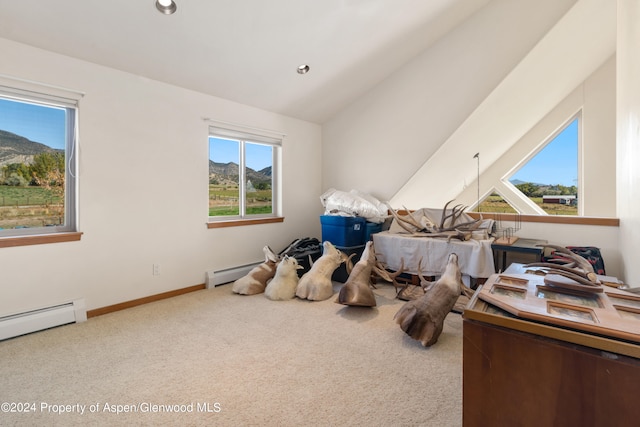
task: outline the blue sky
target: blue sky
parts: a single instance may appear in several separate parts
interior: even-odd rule
[[[61,108],[49,107],[39,105],[0,99],[0,129],[11,132],[26,138],[32,141],[41,143],[47,145],[52,148],[61,149],[65,149],[65,110]]]
[[[515,180],[540,184],[548,184],[553,185],[560,184],[566,186],[578,185],[577,179],[578,175],[578,119],[575,119],[542,150],[519,170],[514,175],[509,178],[510,181]]]
[[[209,155],[211,160],[217,163],[226,163],[233,162],[239,165],[239,145],[238,141],[219,138],[209,137]],[[272,147],[269,145],[246,143],[246,156],[247,166],[253,170],[258,171],[272,165]]]

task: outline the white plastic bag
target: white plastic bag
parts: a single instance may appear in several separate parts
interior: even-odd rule
[[[325,215],[337,215],[363,217],[369,222],[378,223],[383,223],[387,217],[387,207],[373,196],[354,190],[347,192],[342,191],[331,188],[320,196],[321,202],[325,209]]]

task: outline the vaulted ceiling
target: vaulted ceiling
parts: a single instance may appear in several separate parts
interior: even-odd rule
[[[0,37],[233,101],[317,123],[323,123],[354,100],[486,4],[490,0],[240,0],[177,0],[177,13],[165,16],[156,10],[155,0],[55,0],[0,0]],[[301,76],[296,71],[300,64],[309,64],[310,72]]]
[[[397,205],[409,205],[424,192],[423,183],[436,182],[446,175],[457,184],[475,182],[473,153],[481,153],[483,165],[479,167],[479,173],[483,172],[501,157],[527,132],[605,62],[616,53],[616,5],[615,1],[595,0],[578,0],[571,8],[491,92],[437,150],[409,179],[390,201]],[[428,196],[439,206],[454,197],[460,197],[459,191],[470,188],[465,186],[458,191],[452,186],[433,186]],[[469,167],[450,168],[450,160],[461,156],[467,159]],[[490,187],[482,190],[490,192]]]

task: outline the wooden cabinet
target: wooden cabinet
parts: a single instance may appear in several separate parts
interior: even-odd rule
[[[625,426],[640,425],[640,347],[635,343],[518,318],[479,299],[478,291],[463,313],[463,426]]]

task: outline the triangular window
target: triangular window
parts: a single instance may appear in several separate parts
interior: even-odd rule
[[[508,178],[509,182],[518,190],[549,215],[578,215],[578,157],[580,117],[578,116],[572,120],[563,128],[556,133],[546,144]]]

